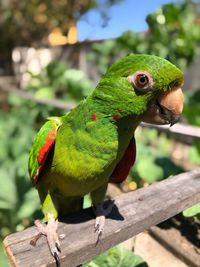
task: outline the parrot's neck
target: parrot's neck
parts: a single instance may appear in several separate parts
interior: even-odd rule
[[[70,127],[75,130],[78,129],[88,129],[88,133],[89,132],[97,131],[97,129],[102,129],[102,135],[105,129],[105,133],[106,135],[108,130],[111,133],[116,136],[117,135],[119,139],[124,140],[130,141],[130,139],[134,136],[135,128],[139,125],[140,121],[140,116],[130,115],[123,114],[120,110],[115,111],[111,107],[108,110],[104,105],[104,108],[97,103],[90,97],[80,103],[70,114],[66,116],[67,121],[70,122]]]
[[[123,109],[123,105],[112,105],[112,99],[110,104],[106,101],[102,100],[102,101],[98,99],[98,101],[95,100],[89,97],[84,104],[85,105],[87,106],[90,114],[91,119],[94,121],[98,119],[102,119],[102,120],[106,119],[114,125],[116,126],[119,132],[129,132],[133,135],[136,128],[140,123],[141,121],[141,115],[139,115],[129,112],[126,111],[128,110]]]
[[[86,100],[89,106],[91,102],[91,104],[96,111],[116,120],[122,119],[123,122],[125,118],[126,124],[130,120],[126,118],[131,118],[130,121],[137,121],[141,120],[142,115],[146,112],[149,103],[152,97],[152,92],[147,92],[146,94],[138,95],[134,92],[132,86],[128,80],[124,77],[119,78],[115,77],[109,77],[109,78],[105,76],[101,79],[99,83],[91,95]]]

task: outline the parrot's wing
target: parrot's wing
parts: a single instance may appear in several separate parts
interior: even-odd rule
[[[133,165],[135,161],[136,157],[136,147],[135,138],[133,137],[130,142],[122,158],[115,168],[110,178],[109,182],[116,183],[120,183],[124,181],[127,177],[131,168]]]
[[[50,117],[47,122],[43,125],[37,134],[31,149],[29,157],[29,173],[32,180],[34,184],[37,183],[40,174],[42,170],[49,152],[55,143],[58,128],[61,126],[61,122],[60,118],[56,117]]]

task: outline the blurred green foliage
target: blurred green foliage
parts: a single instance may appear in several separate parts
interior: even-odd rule
[[[186,217],[194,217],[200,220],[200,203],[197,203],[197,204],[183,211],[183,215]]]
[[[193,125],[200,126],[200,104],[199,106],[200,100],[200,90],[194,90],[196,91],[192,91],[186,92],[186,93],[184,97],[184,106],[183,115],[187,122]]]
[[[2,237],[9,233],[23,228],[23,226],[27,226],[32,220],[35,212],[39,207],[39,203],[37,194],[33,188],[31,188],[30,182],[27,173],[27,166],[28,154],[34,134],[34,122],[35,112],[23,108],[17,109],[13,108],[9,113],[5,112],[1,112],[0,117],[1,132],[0,135],[0,148],[1,146],[0,161],[1,166],[0,173],[0,186],[1,190],[0,199],[0,236]]]
[[[193,125],[198,126],[200,127],[200,104],[199,106],[200,100],[200,89],[190,92],[188,92],[185,96],[185,102],[184,106],[183,115],[187,122]],[[197,167],[200,163],[200,140],[196,140],[190,148],[188,157],[192,163],[197,165]],[[194,217],[200,220],[200,203],[197,204],[183,211],[183,215],[186,217]]]
[[[126,32],[121,36],[115,40],[106,40],[101,43],[93,45],[93,52],[89,55],[89,59],[95,62],[99,62],[99,66],[101,73],[104,73],[108,66],[116,59],[124,56],[130,53],[139,53],[154,54],[166,58],[178,66],[183,70],[187,67],[200,52],[200,36],[199,25],[198,10],[199,6],[197,6],[191,1],[181,1],[183,2],[166,4],[162,6],[155,12],[147,16],[146,21],[148,25],[148,31],[141,33],[130,31]]]
[[[1,241],[0,243],[0,266],[5,267],[10,267],[10,264],[8,262],[6,257],[4,253],[3,247]]]
[[[0,31],[1,35],[4,40],[2,45],[6,46],[17,45],[27,45],[29,46],[36,42],[43,40],[55,27],[60,27],[64,33],[68,30],[71,24],[84,14],[91,8],[97,6],[97,1],[93,0],[78,0],[73,1],[65,0],[55,1],[57,0],[39,2],[34,0],[24,1],[20,4],[13,0],[7,1],[0,1],[0,13],[1,19],[0,26]]]
[[[168,138],[166,133],[158,133],[158,131],[154,129],[149,129],[139,127],[136,131],[137,157],[133,168],[131,172],[130,179],[136,181],[139,187],[146,183],[150,184],[157,181],[167,178],[171,175],[175,175],[179,173],[183,172],[184,168],[176,164],[171,157],[171,153],[173,145],[173,141]]]
[[[148,267],[147,263],[139,256],[134,254],[134,253],[129,250],[126,249],[121,246],[117,246],[112,248],[98,256],[88,263],[84,264],[83,267],[131,267]]]
[[[9,0],[7,1],[0,1],[0,34],[1,38],[0,47],[0,60],[6,70],[6,73],[12,73],[11,68],[12,70],[11,54],[14,47],[19,46],[28,46],[39,47],[48,45],[48,39],[49,35],[53,30],[58,29],[65,36],[67,36],[71,26],[76,26],[77,20],[82,19],[82,20],[87,19],[87,11],[93,8],[100,16],[102,25],[106,25],[108,20],[107,9],[114,4],[123,0],[108,0],[104,1],[92,0],[73,0],[75,1],[67,0],[52,0],[38,1],[34,0],[24,1]]]
[[[35,132],[34,129],[34,125],[36,114],[36,110],[32,110],[25,107],[14,107],[8,112],[0,111],[0,129],[1,127],[0,136],[0,166],[1,164],[0,173],[0,186],[1,190],[0,197],[0,240],[10,233],[17,230],[21,230],[28,226],[33,220],[35,216],[41,217],[39,211],[40,205],[36,190],[31,186],[27,171],[27,163],[30,146]],[[0,266],[9,266],[3,253],[2,246],[0,247]]]
[[[27,86],[26,90],[33,92],[37,98],[52,99],[58,98],[63,100],[67,102],[72,100],[79,101],[86,97],[91,91],[94,87],[94,83],[86,77],[83,71],[71,68],[64,62],[60,61],[53,61],[46,66],[41,72],[40,74],[36,75],[30,72],[29,73],[32,77],[29,84]]]
[[[68,0],[63,0],[57,1],[55,0],[38,2],[34,0],[20,2],[20,4],[14,0],[0,1],[0,15],[1,19],[0,24],[0,33],[4,42],[1,42],[5,49],[4,51],[10,48],[10,46],[17,45],[21,46],[24,45],[30,46],[40,44],[47,44],[47,39],[48,35],[54,28],[59,27],[63,34],[66,35],[70,27],[77,22],[78,19],[83,19],[87,18],[87,11],[93,8],[101,15],[103,25],[108,21],[107,10],[110,6],[123,0],[108,0],[104,1],[92,0],[76,0],[72,1]]]

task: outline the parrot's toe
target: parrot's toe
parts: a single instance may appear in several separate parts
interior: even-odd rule
[[[99,235],[101,235],[105,224],[105,216],[103,215],[99,216],[96,217],[95,226],[95,232]]]
[[[58,267],[60,266],[60,262],[59,255],[61,251],[60,244],[57,232],[58,223],[57,219],[56,221],[53,217],[48,221],[47,225],[43,224],[38,220],[37,220],[34,222],[39,232],[39,233],[30,243],[35,246],[37,241],[40,237],[41,235],[45,235],[47,238],[47,242],[52,255],[54,258],[56,262],[56,266]]]
[[[111,201],[111,202],[107,208],[105,210],[103,207],[103,203],[100,204],[94,207],[94,212],[96,216],[95,225],[94,230],[95,228],[95,233],[97,233],[97,241],[96,243],[97,245],[101,237],[105,224],[106,217],[110,214],[114,205],[114,201]]]

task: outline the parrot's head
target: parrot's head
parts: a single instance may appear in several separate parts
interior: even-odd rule
[[[132,54],[115,63],[111,66],[101,80],[97,87],[94,91],[93,96],[98,103],[104,103],[103,106],[105,112],[110,113],[117,118],[128,116],[133,116],[142,121],[154,124],[170,124],[172,125],[177,122],[181,114],[183,107],[183,94],[181,88],[183,84],[183,73],[174,65],[165,59],[151,55],[140,55]]]

